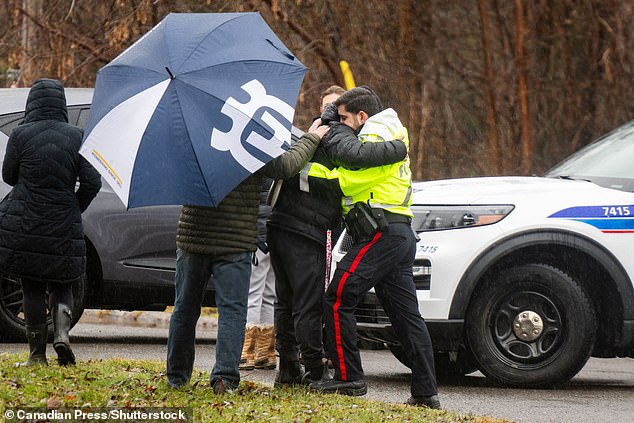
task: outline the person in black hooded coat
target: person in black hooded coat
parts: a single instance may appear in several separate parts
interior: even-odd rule
[[[81,215],[101,188],[101,179],[98,173],[79,153],[83,135],[82,130],[69,124],[64,89],[59,80],[39,79],[34,83],[27,98],[24,121],[13,130],[8,142],[2,170],[3,181],[14,187],[0,204],[0,271],[3,275],[20,279],[22,284],[26,332],[30,353],[27,365],[46,364],[47,325],[46,320],[46,290],[48,286],[50,296],[49,301],[54,328],[53,345],[61,365],[76,363],[69,342],[68,333],[71,324],[72,284],[84,276],[86,264],[86,252]]]

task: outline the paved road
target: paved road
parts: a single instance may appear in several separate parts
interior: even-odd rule
[[[571,382],[560,388],[548,390],[506,389],[496,387],[488,382],[480,373],[474,373],[453,384],[442,383],[439,388],[443,407],[464,414],[487,415],[522,422],[634,422],[634,359],[591,359],[584,369]],[[80,323],[70,333],[78,359],[120,357],[165,360],[167,328],[134,327]],[[403,402],[409,394],[409,371],[385,350],[375,351],[361,351],[369,387],[368,399],[392,402]],[[202,371],[208,372],[213,364],[215,332],[213,328],[202,328],[199,332],[195,366]],[[272,386],[275,371],[257,370],[243,373],[243,378]],[[26,344],[0,344],[0,351],[21,352],[28,350]],[[54,354],[50,345],[48,354]]]

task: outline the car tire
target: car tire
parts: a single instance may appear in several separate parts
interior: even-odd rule
[[[4,341],[26,341],[25,334],[25,325],[22,302],[23,298],[22,289],[19,279],[3,277],[0,277],[0,338]],[[86,294],[86,283],[84,277],[73,284],[72,288],[74,302],[72,312],[71,329],[77,323],[83,313]],[[51,340],[53,335],[52,320],[49,315],[47,318],[49,337]]]
[[[488,377],[501,385],[515,387],[544,387],[569,380],[584,366],[591,354],[596,336],[597,326],[594,308],[581,286],[564,271],[546,264],[527,264],[501,270],[482,286],[477,288],[467,313],[466,328],[467,341],[480,370]]]

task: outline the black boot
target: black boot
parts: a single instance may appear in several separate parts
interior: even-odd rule
[[[284,359],[280,356],[279,369],[275,378],[274,387],[281,387],[287,385],[293,386],[294,385],[298,385],[302,383],[303,372],[301,368],[298,360],[292,360]]]
[[[361,396],[367,394],[367,384],[365,380],[345,381],[333,379],[327,379],[314,382],[309,385],[309,389],[315,391],[323,393],[337,393],[350,396]]]
[[[327,380],[332,378],[328,369],[327,362],[321,361],[312,364],[306,363],[306,371],[302,378],[302,385],[309,385],[310,383],[322,380]]]
[[[41,324],[43,325],[26,326],[26,335],[29,346],[30,355],[27,361],[19,364],[21,366],[48,365],[46,354],[47,330],[47,324]]]
[[[76,360],[73,352],[70,346],[69,333],[72,317],[70,308],[64,304],[60,303],[53,306],[53,315],[54,335],[53,346],[58,356],[58,363],[61,365],[75,364]]]
[[[412,396],[407,400],[405,404],[409,405],[425,407],[433,409],[441,409],[441,405],[439,400],[438,395],[431,395],[433,396],[420,397],[416,397]]]

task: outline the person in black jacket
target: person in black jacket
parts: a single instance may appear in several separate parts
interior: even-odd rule
[[[69,125],[64,88],[58,80],[41,79],[36,81],[29,92],[25,110],[25,120],[12,132],[8,142],[2,170],[3,181],[14,187],[0,204],[0,269],[4,276],[19,278],[22,283],[24,312],[30,355],[25,365],[47,364],[46,353],[47,328],[46,288],[50,292],[49,303],[54,329],[53,345],[61,365],[75,364],[75,357],[70,346],[68,334],[72,320],[71,311],[73,301],[72,284],[85,276],[86,253],[81,216],[101,188],[101,179],[97,171],[79,153],[82,137],[82,129]],[[80,185],[76,190],[77,179]]]
[[[275,381],[275,386],[306,384],[321,379],[327,370],[322,337],[322,297],[329,278],[329,249],[340,233],[342,225],[341,204],[342,194],[337,181],[318,176],[317,168],[332,169],[336,167],[363,168],[395,163],[403,160],[407,154],[407,147],[401,140],[373,143],[361,143],[353,129],[340,123],[337,108],[332,105],[325,107],[321,118],[314,121],[313,126],[328,123],[330,127],[308,165],[297,175],[284,181],[268,224],[268,241],[276,282],[276,301],[274,313],[276,336],[276,347],[279,357],[279,367]],[[305,368],[305,374],[301,369],[299,362],[300,352]]]

